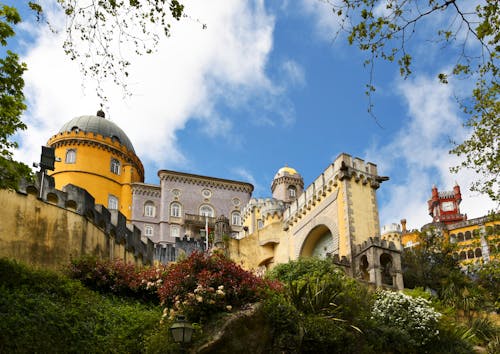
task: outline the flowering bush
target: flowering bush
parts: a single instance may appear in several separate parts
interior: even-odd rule
[[[176,312],[181,312],[194,322],[208,317],[213,313],[223,311],[230,311],[235,307],[260,300],[265,296],[267,289],[280,287],[277,282],[268,282],[243,269],[228,258],[220,254],[209,255],[201,253],[194,253],[188,258],[169,267],[168,275],[158,290],[161,302],[169,309],[173,310],[172,315]]]
[[[372,318],[377,322],[385,326],[397,328],[407,334],[414,341],[416,346],[421,346],[428,342],[439,334],[438,323],[441,314],[429,306],[430,302],[422,298],[414,298],[399,292],[385,291],[378,291],[372,310]]]
[[[158,288],[162,283],[166,273],[166,266],[146,268],[138,270],[133,264],[117,259],[112,261],[100,260],[94,257],[83,257],[81,258],[72,260],[68,268],[68,273],[71,278],[79,280],[85,285],[90,288],[101,292],[138,298],[144,300],[158,301],[158,296],[157,292]]]

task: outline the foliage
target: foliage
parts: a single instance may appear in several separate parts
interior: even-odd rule
[[[27,68],[25,64],[20,61],[18,55],[7,49],[4,57],[0,58],[0,188],[9,188],[16,189],[21,178],[30,176],[31,171],[29,167],[21,163],[12,160],[12,149],[18,146],[17,142],[11,139],[17,131],[26,129],[26,125],[21,120],[21,116],[26,107],[24,102],[25,98],[23,92],[24,85],[23,74]],[[0,2],[0,45],[3,47],[7,46],[7,40],[11,37],[15,36],[14,26],[20,22],[21,18],[16,8],[5,5]]]
[[[382,325],[390,324],[395,327],[406,333],[410,343],[417,347],[422,346],[439,334],[438,323],[441,314],[437,312],[430,306],[430,302],[422,298],[414,298],[399,292],[387,291],[379,291],[373,306],[372,315],[376,322]]]
[[[418,246],[404,251],[402,255],[402,266],[404,282],[407,288],[413,288],[417,287],[428,288],[437,291],[444,288],[451,282],[462,284],[468,280],[466,276],[462,273],[457,259],[452,256],[456,246],[445,239],[439,230],[429,229],[418,234]]]
[[[126,94],[131,94],[127,87],[127,79],[131,56],[149,54],[155,51],[162,37],[170,36],[172,21],[179,21],[184,15],[184,5],[177,0],[112,0],[108,1],[92,0],[57,0],[58,4],[66,17],[66,38],[63,45],[64,50],[71,60],[77,61],[84,76],[90,76],[96,79],[98,86],[97,93],[102,99],[106,99],[100,81],[111,76],[115,84],[120,85]],[[45,13],[40,0],[29,2],[31,9],[36,12],[39,19],[44,18]]]
[[[335,1],[327,0],[336,16],[340,19],[341,30],[347,31],[349,43],[357,45],[360,50],[368,53],[368,57],[364,63],[370,67],[370,77],[366,92],[370,99],[368,111],[372,113],[371,95],[375,90],[373,79],[374,63],[380,59],[390,62],[397,62],[402,76],[406,78],[412,73],[413,61],[410,44],[420,32],[426,34],[429,21],[438,22],[447,19],[436,33],[430,36],[429,41],[440,43],[456,53],[456,62],[449,72],[439,73],[438,78],[442,84],[447,84],[449,76],[476,80],[470,100],[464,100],[460,103],[464,111],[470,117],[465,125],[472,129],[472,135],[464,141],[457,143],[451,153],[464,157],[462,164],[451,170],[456,171],[460,168],[471,168],[479,174],[480,179],[473,184],[472,189],[485,193],[494,200],[500,201],[499,179],[500,167],[500,159],[498,138],[500,131],[500,87],[499,83],[500,35],[500,16],[498,0],[485,0],[480,2],[473,11],[468,10],[468,3],[455,0],[431,0],[423,2],[416,0],[390,0],[382,2],[375,0],[343,0]]]
[[[110,293],[116,295],[125,296],[159,303],[157,289],[166,273],[166,267],[162,266],[144,268],[139,270],[132,264],[126,263],[119,259],[111,261],[98,259],[90,256],[84,256],[77,259],[73,259],[66,271],[69,276],[74,279],[80,280],[83,284],[92,289],[104,293]]]
[[[61,353],[76,352],[96,353],[111,352],[142,352],[145,340],[157,324],[161,311],[158,306],[148,306],[132,300],[97,294],[85,288],[78,282],[52,272],[32,269],[20,264],[0,258],[0,312],[2,316],[0,323],[0,352],[10,353],[19,352],[37,352],[42,353],[57,352]]]
[[[216,253],[212,255],[196,252],[186,259],[170,266],[167,275],[158,291],[161,302],[168,308],[178,312],[182,312],[192,321],[206,320],[210,315],[222,311],[230,311],[245,304],[258,301],[265,297],[268,289],[279,287],[277,283],[268,282],[243,269],[224,255]]]
[[[500,309],[500,260],[497,258],[495,258],[486,263],[479,264],[475,265],[469,270],[472,274],[475,279],[477,284],[488,292],[489,295],[492,299],[498,312]]]

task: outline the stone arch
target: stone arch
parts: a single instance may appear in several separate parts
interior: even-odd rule
[[[366,281],[369,281],[370,279],[368,268],[369,268],[369,264],[367,255],[363,255],[360,259],[359,272],[360,270],[360,278]]]
[[[68,209],[75,211],[77,210],[77,203],[73,200],[67,200],[65,204],[65,207]]]
[[[310,230],[301,246],[300,251],[300,256],[307,257],[316,256],[320,258],[325,258],[329,254],[333,255],[336,250],[338,253],[338,247],[335,246],[334,238],[333,234],[327,226],[322,224],[316,226]]]
[[[38,196],[39,192],[37,188],[35,186],[31,185],[30,185],[26,187],[26,190],[27,194]]]
[[[393,259],[391,255],[387,253],[382,253],[380,256],[380,263],[382,275],[382,283],[386,285],[392,286],[394,285],[393,278]]]
[[[57,195],[57,194],[50,192],[47,195],[47,202],[53,204],[58,204],[59,199]]]

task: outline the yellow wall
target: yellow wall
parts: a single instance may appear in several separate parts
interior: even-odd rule
[[[12,258],[33,265],[56,270],[69,263],[70,259],[85,254],[91,254],[103,259],[120,258],[138,265],[142,265],[141,260],[136,258],[132,252],[126,250],[124,245],[117,245],[112,237],[81,215],[63,208],[41,201],[34,195],[23,195],[13,191],[0,190],[0,204],[3,208],[2,218],[0,224],[0,257]]]
[[[115,141],[92,133],[78,132],[64,132],[54,136],[49,140],[48,145],[55,148],[55,155],[62,160],[55,163],[55,170],[49,174],[54,177],[57,189],[61,189],[68,184],[73,184],[85,189],[95,198],[95,203],[108,207],[108,199],[110,194],[119,199],[118,209],[130,222],[131,216],[132,202],[131,183],[144,181],[144,172],[142,164],[134,152],[128,151],[126,147]],[[76,152],[76,163],[66,163],[65,159],[67,151],[73,148]],[[111,171],[111,158],[118,160],[121,166],[119,176]]]

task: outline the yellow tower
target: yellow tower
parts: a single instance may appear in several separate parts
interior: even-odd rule
[[[64,124],[58,133],[50,138],[47,145],[54,148],[56,155],[61,161],[55,163],[55,169],[50,175],[54,177],[57,189],[61,189],[69,183],[85,189],[95,198],[95,203],[105,205],[108,209],[120,211],[130,222],[132,202],[131,183],[138,182],[144,182],[144,168],[140,160],[135,153],[132,143],[122,129],[112,122],[105,118],[104,112],[98,111],[96,115],[88,115],[77,117]]]

